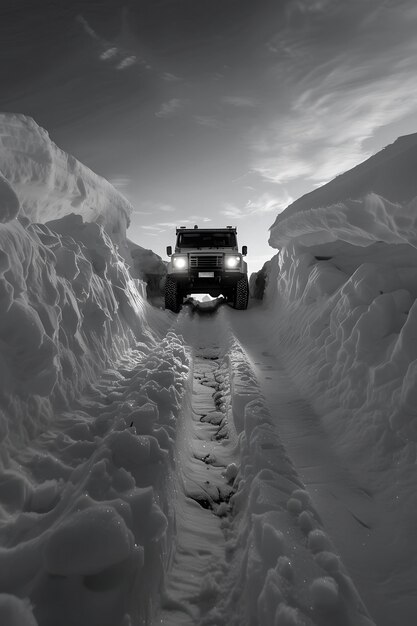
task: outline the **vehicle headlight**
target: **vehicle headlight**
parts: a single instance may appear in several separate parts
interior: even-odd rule
[[[237,268],[240,265],[241,261],[241,257],[238,255],[228,255],[226,256],[225,257],[225,267],[231,269]]]
[[[175,256],[173,257],[172,258],[172,263],[174,268],[180,270],[186,269],[188,265],[187,257],[185,256]]]

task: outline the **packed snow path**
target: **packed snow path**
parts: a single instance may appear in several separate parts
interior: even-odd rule
[[[239,329],[239,319],[245,325],[244,319],[226,307],[218,311],[196,314],[186,307],[176,320],[175,331],[181,334],[190,348],[193,374],[191,401],[186,401],[179,416],[176,451],[177,462],[176,507],[177,532],[173,547],[173,559],[167,573],[162,611],[153,624],[177,625],[217,624],[255,624],[267,626],[278,616],[282,624],[335,624],[356,626],[372,623],[345,569],[334,553],[332,543],[322,530],[320,519],[271,426],[267,408],[262,399],[260,382],[255,374],[256,366],[234,335],[233,326]],[[281,392],[280,418],[293,390],[282,369],[279,381]],[[271,591],[263,578],[270,576],[275,573],[282,592]],[[244,443],[248,437],[252,446],[248,456]],[[255,547],[260,531],[264,537],[262,545]],[[236,516],[237,503],[243,511]],[[276,559],[277,570],[270,570]],[[250,502],[245,508],[242,497]],[[289,406],[294,410],[294,396]],[[288,540],[291,547],[283,546]]]
[[[158,624],[187,626],[197,624],[202,616],[213,607],[217,598],[215,577],[221,564],[225,565],[225,531],[222,527],[222,519],[228,512],[228,502],[232,491],[227,468],[233,467],[232,463],[236,456],[236,438],[232,423],[227,420],[227,404],[230,400],[227,365],[220,362],[221,351],[217,342],[206,335],[203,342],[193,339],[192,344],[192,392],[191,401],[186,401],[177,432],[177,456],[178,460],[176,494],[176,524],[175,555],[167,583],[164,600],[165,612],[156,619]]]
[[[185,571],[190,572],[193,579],[194,591],[188,597],[196,602],[194,618],[197,625],[208,607],[216,602],[216,587],[229,566],[222,542],[227,541],[227,521],[216,519],[213,513],[223,500],[219,484],[224,484],[224,471],[228,463],[240,464],[239,456],[235,445],[236,433],[231,421],[228,428],[234,445],[228,444],[227,451],[217,442],[213,442],[213,430],[201,431],[202,425],[210,423],[209,414],[217,415],[212,396],[216,394],[216,378],[222,341],[227,342],[227,328],[234,341],[238,340],[253,379],[248,381],[247,393],[250,399],[254,379],[273,419],[273,425],[281,440],[289,457],[311,498],[325,531],[329,534],[368,610],[379,626],[392,626],[399,618],[403,625],[412,626],[417,610],[416,599],[406,582],[406,571],[400,572],[406,556],[393,539],[395,531],[390,521],[389,512],[369,487],[366,480],[347,467],[337,455],[318,417],[293,385],[282,363],[272,349],[260,309],[255,307],[240,315],[225,306],[211,314],[192,314],[188,308],[178,318],[178,328],[192,347],[194,358],[193,406],[188,415],[188,434],[179,431],[179,457],[185,460],[183,471],[184,490],[179,492],[191,508],[197,500],[203,505],[188,517],[188,529],[180,525],[178,545],[188,545],[188,549],[177,557],[170,580],[176,580],[185,598]],[[193,549],[190,533],[199,535],[199,541],[207,544],[199,556]],[[219,482],[204,479],[217,463],[223,470],[216,477]],[[159,623],[175,624],[172,614]],[[216,561],[222,565],[217,567],[217,582],[212,568]],[[228,382],[223,397],[233,393]],[[187,567],[187,559],[194,560],[194,567]],[[205,530],[212,525],[211,534]]]

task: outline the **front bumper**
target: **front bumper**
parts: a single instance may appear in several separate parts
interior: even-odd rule
[[[209,270],[199,270],[189,270],[186,272],[174,272],[169,274],[177,283],[180,289],[184,294],[197,293],[209,293],[214,296],[232,290],[240,279],[247,275],[241,271]]]

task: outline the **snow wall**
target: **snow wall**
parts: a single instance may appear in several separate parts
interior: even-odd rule
[[[364,468],[400,467],[416,461],[417,417],[417,200],[404,204],[394,204],[375,194],[370,194],[360,200],[348,201],[323,208],[305,209],[289,215],[281,214],[271,229],[270,242],[280,252],[272,260],[267,279],[266,301],[272,312],[272,335],[284,350],[287,365],[302,391],[313,404],[353,467],[360,471]]]
[[[21,217],[26,216],[31,222],[44,223],[51,219],[57,219],[73,213],[82,216],[85,222],[98,224],[103,228],[131,269],[131,276],[147,281],[149,294],[154,297],[161,294],[160,282],[166,273],[166,266],[158,255],[135,244],[126,239],[126,230],[129,225],[131,213],[133,209],[129,201],[104,178],[96,174],[72,156],[66,153],[52,142],[46,130],[38,126],[34,120],[23,115],[0,114],[0,191],[2,202],[0,209],[0,223],[7,222],[18,214]]]
[[[7,188],[8,182],[17,196],[19,204],[12,200],[13,193],[9,192],[10,199],[6,206],[3,201],[0,216],[0,220],[4,222],[15,216],[18,210],[32,221],[44,223],[53,217],[55,220],[71,213],[81,214],[85,221],[101,224],[115,243],[126,241],[126,230],[132,210],[131,204],[106,180],[93,172],[74,158],[56,146],[50,139],[47,131],[40,127],[30,118],[22,115],[0,114],[0,143],[1,153],[0,168],[2,176],[2,189]]]
[[[166,331],[171,317],[149,306],[145,297],[145,283],[132,277],[119,251],[128,248],[125,235],[131,206],[109,183],[57,148],[33,121],[23,116],[1,115],[0,122],[0,544],[0,622],[12,626],[54,625],[108,626],[149,621],[153,600],[169,557],[170,534],[174,525],[169,495],[174,423],[188,375],[187,356],[180,338]],[[138,254],[135,271],[143,274]]]
[[[49,138],[47,132],[26,116],[2,114],[0,118],[1,159],[0,164],[0,298],[2,313],[0,325],[3,344],[1,354],[1,370],[5,388],[10,396],[35,394],[40,398],[52,397],[64,404],[76,397],[87,383],[92,382],[108,363],[149,333],[144,314],[144,284],[132,279],[118,251],[119,245],[126,246],[126,233],[131,207],[127,200],[109,183],[58,148]],[[21,427],[33,433],[33,428],[22,422],[24,413],[10,401],[16,417],[12,429]],[[29,412],[34,424],[45,411],[40,408]]]

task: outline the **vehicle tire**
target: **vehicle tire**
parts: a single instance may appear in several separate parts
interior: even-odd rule
[[[168,275],[166,279],[165,290],[165,308],[177,313],[180,311],[182,304],[183,299],[181,294],[178,288],[178,284],[176,280],[169,276]]]
[[[247,278],[248,277],[244,276],[237,281],[234,293],[233,306],[236,309],[243,310],[247,308],[249,295],[249,287]]]

